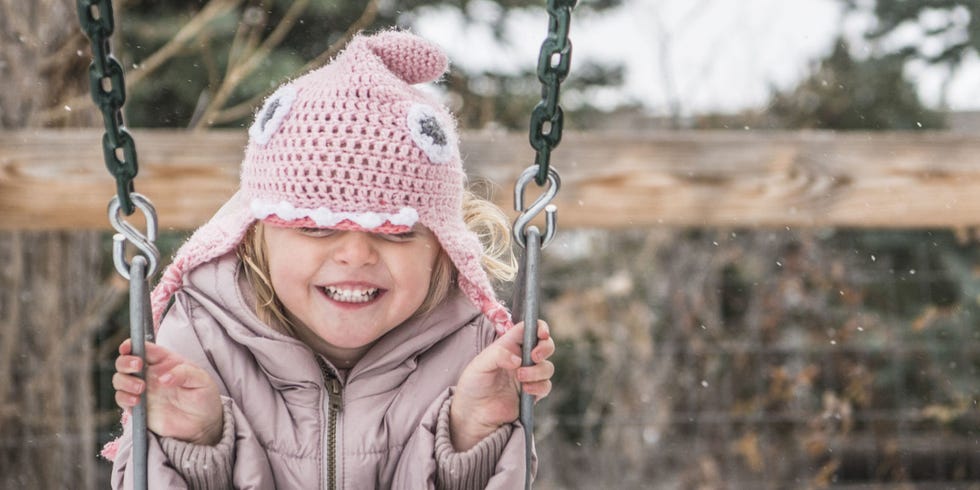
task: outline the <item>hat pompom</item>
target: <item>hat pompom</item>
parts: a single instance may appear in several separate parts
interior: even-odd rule
[[[351,48],[355,47],[355,43],[362,42],[379,58],[389,70],[405,82],[411,85],[436,81],[447,71],[449,62],[445,54],[435,45],[419,37],[407,32],[392,30],[379,33],[369,37],[357,37],[351,44]]]

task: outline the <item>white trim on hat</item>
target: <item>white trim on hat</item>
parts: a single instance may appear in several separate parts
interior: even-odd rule
[[[386,223],[408,227],[412,227],[419,219],[418,212],[412,207],[403,207],[396,213],[360,212],[336,212],[323,207],[313,209],[307,208],[298,208],[286,201],[281,201],[277,203],[266,202],[255,198],[250,205],[253,216],[257,219],[261,220],[273,215],[287,221],[309,218],[318,226],[325,227],[331,227],[348,220],[367,230],[378,228]]]

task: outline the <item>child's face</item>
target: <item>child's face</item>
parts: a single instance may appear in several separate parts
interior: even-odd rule
[[[339,364],[353,364],[377,339],[409,318],[421,305],[428,293],[432,272],[440,247],[433,233],[420,224],[410,232],[401,236],[363,232],[265,226],[265,235],[270,277],[275,292],[287,311],[287,315],[299,330],[297,336]]]

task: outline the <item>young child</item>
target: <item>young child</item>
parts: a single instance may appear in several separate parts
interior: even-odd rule
[[[280,87],[265,103],[250,130],[238,193],[184,244],[152,294],[157,343],[147,345],[145,382],[134,376],[142,367],[128,340],[120,346],[113,383],[118,405],[129,410],[146,390],[150,433],[149,472],[150,488],[399,488],[520,488],[524,478],[524,436],[517,420],[519,388],[541,399],[550,392],[554,344],[542,322],[532,367],[519,367],[523,325],[512,325],[503,306],[496,300],[487,272],[505,276],[513,273],[503,213],[466,192],[454,121],[446,110],[411,85],[437,80],[448,66],[440,50],[408,32],[390,31],[371,36],[357,36],[333,62]],[[103,452],[114,461],[112,488],[131,488],[131,435],[127,424],[122,437]]]

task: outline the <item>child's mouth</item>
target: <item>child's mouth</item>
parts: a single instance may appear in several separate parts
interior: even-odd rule
[[[380,288],[344,288],[329,286],[321,288],[325,295],[332,300],[343,303],[364,303],[369,302],[378,297],[381,292]]]

